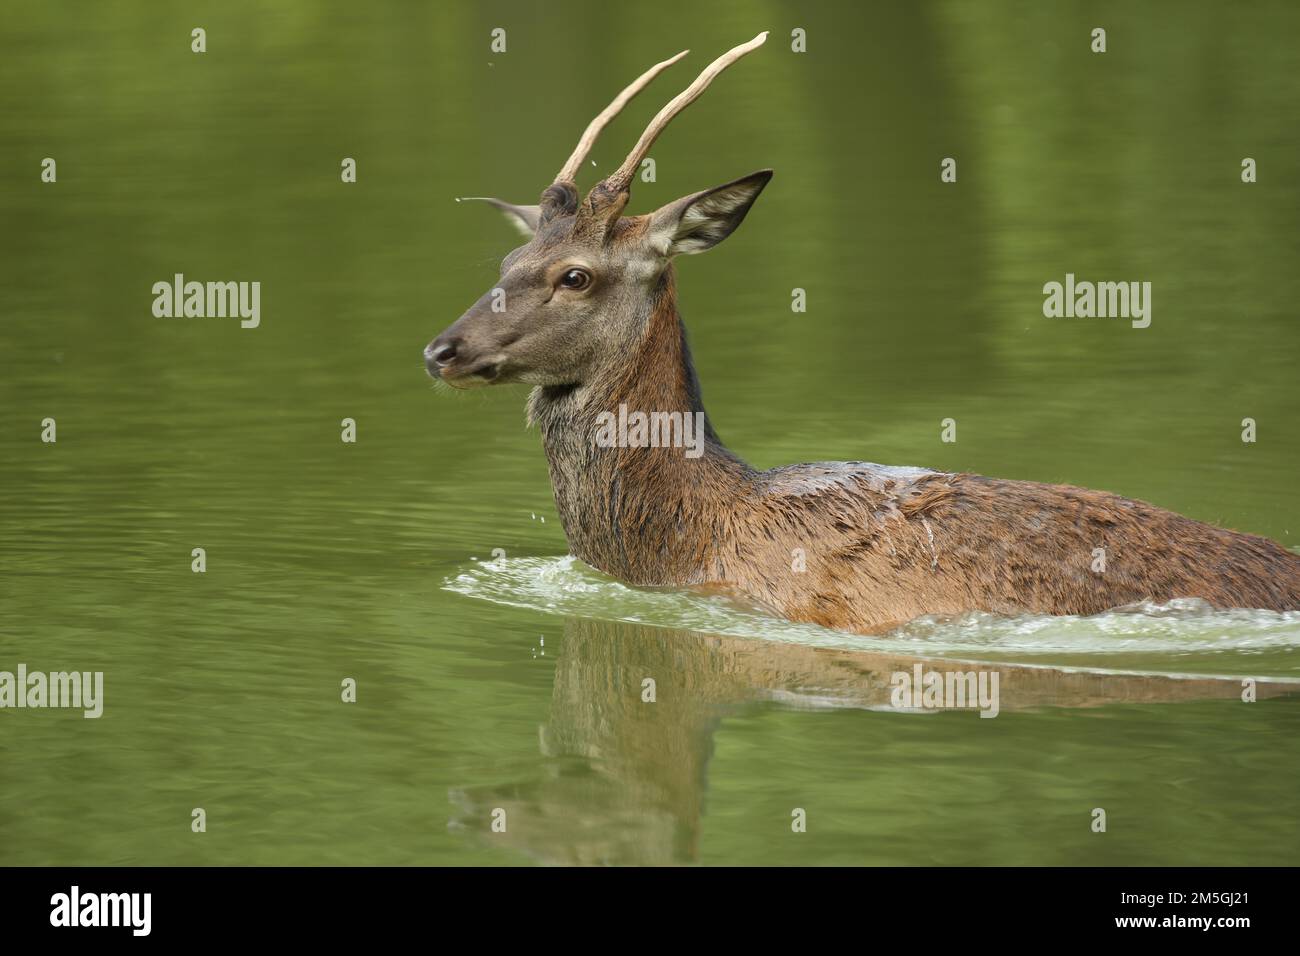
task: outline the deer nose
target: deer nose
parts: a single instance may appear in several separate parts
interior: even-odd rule
[[[443,342],[436,340],[423,350],[427,365],[431,371],[435,368],[442,368],[451,364],[456,359],[458,342],[454,340]]]

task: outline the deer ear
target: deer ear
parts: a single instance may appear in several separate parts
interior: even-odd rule
[[[483,201],[490,204],[505,214],[512,224],[527,238],[532,238],[536,233],[540,220],[540,207],[536,205],[523,206],[513,204],[491,197],[461,197],[456,201]]]
[[[665,256],[700,253],[715,246],[733,232],[744,219],[750,208],[772,176],[772,169],[759,171],[721,186],[679,199],[651,214],[648,234],[650,243]]]

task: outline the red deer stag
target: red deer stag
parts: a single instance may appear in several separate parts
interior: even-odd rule
[[[708,250],[738,227],[772,175],[769,169],[677,200],[648,215],[623,216],[634,174],[658,136],[723,70],[764,43],[763,34],[718,58],[655,116],[621,166],[581,198],[574,180],[604,126],[652,79],[684,54],[658,64],[629,85],[592,123],[536,207],[488,200],[512,217],[530,239],[503,259],[500,281],[424,350],[429,374],[456,388],[515,382],[532,384],[527,417],[540,429],[558,510],[572,553],[593,567],[639,586],[708,586],[740,594],[790,619],[859,631],[878,631],[921,615],[965,612],[1087,614],[1146,600],[1199,597],[1217,606],[1300,609],[1300,557],[1266,538],[1226,531],[1123,496],[1071,487],[856,462],[813,463],[756,471],[722,445],[705,416],[675,292],[673,257]],[[640,436],[626,441],[599,441],[617,414],[625,422],[642,413]],[[695,421],[701,426],[698,446],[684,451],[681,439]],[[645,441],[645,418],[662,433]]]

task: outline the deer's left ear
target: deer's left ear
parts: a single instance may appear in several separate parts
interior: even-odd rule
[[[662,255],[670,256],[703,252],[719,243],[738,227],[773,174],[771,169],[759,171],[727,184],[677,200],[651,214],[648,232],[649,241]]]

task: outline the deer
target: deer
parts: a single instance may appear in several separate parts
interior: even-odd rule
[[[429,376],[457,390],[514,383],[530,385],[526,421],[540,432],[559,518],[572,555],[599,571],[636,587],[697,588],[722,594],[790,620],[861,633],[884,633],[914,618],[983,612],[995,615],[1090,615],[1125,606],[1193,597],[1217,608],[1300,609],[1300,557],[1270,539],[1208,525],[1139,500],[1085,488],[854,461],[809,463],[757,471],[722,443],[706,414],[676,295],[675,258],[710,250],[738,228],[773,175],[769,168],[676,200],[648,214],[624,215],[636,171],[666,126],[732,64],[764,44],[766,32],[718,57],[655,115],[620,166],[581,195],[576,178],[603,129],[645,86],[689,51],[656,64],[626,87],[589,125],[536,206],[482,197],[506,215],[527,240],[502,260],[499,281],[423,350]],[[689,457],[671,442],[597,441],[612,416],[628,410],[702,416],[701,453]]]

